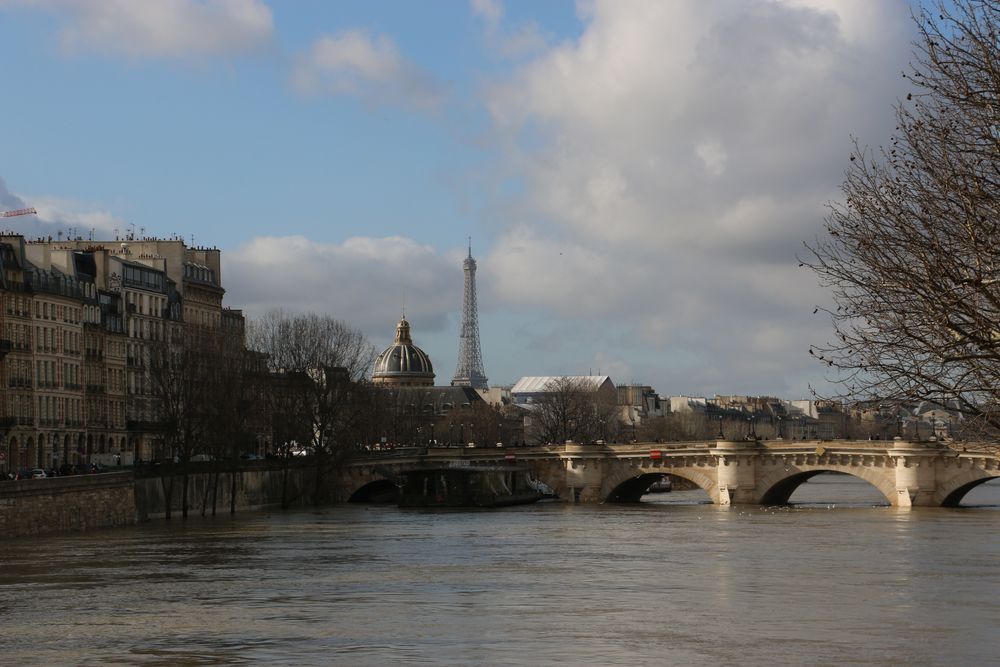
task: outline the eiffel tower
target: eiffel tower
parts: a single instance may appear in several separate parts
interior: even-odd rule
[[[460,339],[458,360],[455,374],[451,382],[451,386],[469,386],[479,389],[488,389],[488,382],[485,374],[480,345],[475,276],[477,265],[471,254],[471,239],[470,237],[468,257],[463,261],[464,275],[463,315]]]

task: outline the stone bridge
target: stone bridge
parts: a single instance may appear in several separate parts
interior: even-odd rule
[[[402,472],[413,467],[515,463],[529,467],[533,477],[550,487],[562,500],[570,502],[635,502],[662,474],[683,478],[703,489],[715,504],[785,504],[797,487],[815,475],[827,472],[846,473],[867,481],[880,491],[891,506],[956,506],[973,487],[1000,476],[1000,459],[995,448],[980,447],[968,452],[959,445],[948,446],[935,441],[790,441],[781,439],[765,441],[705,441],[658,444],[592,445],[568,443],[564,445],[510,449],[406,448],[388,452],[368,452],[342,468],[335,481],[335,496],[339,501],[363,500],[391,490]]]

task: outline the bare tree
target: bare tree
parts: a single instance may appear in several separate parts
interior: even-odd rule
[[[364,437],[365,411],[362,407],[369,398],[362,384],[375,359],[375,350],[361,332],[333,318],[313,314],[291,315],[277,309],[252,322],[248,325],[248,347],[267,355],[270,370],[278,376],[271,411],[276,431],[276,446],[284,446],[287,459],[289,443],[294,442],[314,456],[316,471],[314,503],[325,500],[325,481],[330,470],[344,460]]]
[[[175,328],[168,337],[150,346],[149,353],[152,394],[156,402],[166,459],[161,469],[161,478],[166,498],[166,517],[170,517],[170,507],[173,488],[173,463],[178,465],[181,475],[181,503],[182,517],[187,519],[188,509],[189,463],[201,450],[211,420],[216,381],[218,343],[216,334],[199,327]]]
[[[504,418],[498,407],[492,406],[484,401],[474,401],[467,407],[453,411],[443,420],[441,426],[442,434],[460,433],[462,437],[461,444],[472,443],[480,447],[493,446],[500,441],[504,430]]]
[[[836,339],[809,351],[834,369],[848,396],[860,399],[933,400],[959,408],[986,433],[1000,431],[1000,130],[1000,4],[995,0],[955,0],[916,16],[920,34],[910,71],[903,74],[915,89],[896,108],[898,127],[888,147],[875,152],[856,146],[843,188],[844,202],[832,205],[826,224],[827,236],[813,246],[807,263],[832,291],[835,306],[829,310]]]
[[[225,332],[219,335],[217,353],[213,355],[211,380],[213,392],[209,421],[205,430],[205,450],[213,462],[210,484],[206,486],[206,496],[202,504],[202,515],[206,514],[209,492],[211,496],[211,514],[216,515],[219,482],[224,471],[229,472],[229,513],[235,514],[237,486],[241,465],[241,456],[254,450],[255,442],[254,426],[260,423],[256,416],[265,408],[261,403],[264,378],[257,368],[261,356],[246,350],[242,333]]]
[[[536,401],[530,415],[532,436],[538,442],[561,443],[569,440],[588,442],[604,438],[615,422],[616,405],[613,398],[605,396],[583,380],[571,377],[560,377],[552,380],[546,385],[544,394]]]

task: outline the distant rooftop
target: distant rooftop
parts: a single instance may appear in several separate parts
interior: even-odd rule
[[[610,381],[610,377],[605,375],[600,375],[596,376],[591,375],[587,376],[530,376],[522,377],[510,390],[512,394],[521,393],[543,393],[551,389],[546,386],[553,382],[565,379],[587,386],[595,390],[601,387],[605,382]]]

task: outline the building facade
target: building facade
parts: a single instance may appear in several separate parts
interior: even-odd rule
[[[0,472],[100,463],[104,465],[126,464],[163,456],[161,414],[152,372],[153,350],[199,330],[219,331],[239,339],[233,343],[243,349],[243,313],[223,308],[220,251],[212,248],[189,248],[179,239],[147,239],[106,242],[77,240],[29,241],[19,234],[0,234],[0,444]]]

